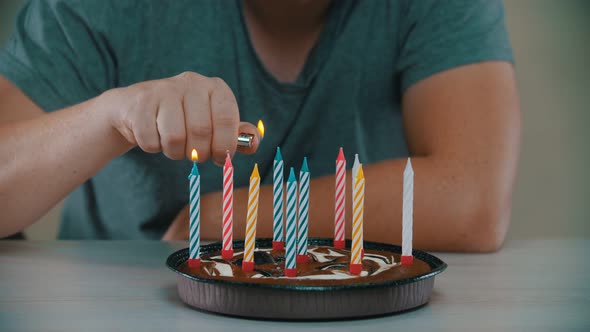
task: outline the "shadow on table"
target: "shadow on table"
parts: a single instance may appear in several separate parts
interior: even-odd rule
[[[20,233],[17,233],[8,237],[2,238],[0,238],[0,240],[25,240],[25,238],[24,234],[19,232]]]
[[[161,290],[163,294],[163,298],[165,298],[167,302],[168,302],[176,307],[180,307],[193,308],[188,306],[180,299],[180,298],[177,292],[177,287],[174,285],[170,285],[165,287],[161,288]]]

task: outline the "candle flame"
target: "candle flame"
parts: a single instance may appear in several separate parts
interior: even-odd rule
[[[193,162],[199,161],[198,160],[198,154],[196,149],[192,149],[191,158]]]
[[[262,139],[264,136],[265,130],[264,125],[262,121],[263,120],[259,120],[257,126],[259,132],[261,136]]]

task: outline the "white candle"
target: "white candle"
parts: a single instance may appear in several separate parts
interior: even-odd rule
[[[412,253],[412,244],[413,212],[413,202],[414,180],[414,173],[410,159],[409,157],[403,174],[403,200],[402,223],[402,265],[411,265],[413,260]]]

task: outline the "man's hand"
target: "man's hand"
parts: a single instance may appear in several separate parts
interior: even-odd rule
[[[240,121],[236,100],[230,88],[220,78],[210,78],[189,72],[170,78],[140,83],[127,87],[110,90],[97,97],[76,105],[46,114],[20,90],[4,78],[0,77],[0,152],[2,168],[0,175],[0,210],[6,222],[0,223],[0,236],[7,236],[22,230],[39,218],[69,193],[94,175],[111,160],[137,145],[145,151],[151,153],[162,152],[171,159],[180,159],[189,156],[192,148],[198,149],[200,162],[210,158],[219,164],[223,163],[227,150],[233,155],[236,150],[238,132],[253,134],[252,148],[240,148],[238,152],[250,154],[256,151],[260,140],[258,131],[254,125]],[[39,155],[43,151],[43,163],[39,163]]]
[[[130,146],[138,146],[147,153],[163,152],[169,158],[178,160],[189,157],[192,149],[197,148],[200,162],[211,158],[217,164],[222,165],[228,150],[232,156],[236,152],[238,132],[250,133],[256,136],[251,148],[240,148],[240,153],[254,153],[259,141],[257,128],[252,124],[240,121],[237,102],[230,88],[222,79],[206,77],[193,72],[186,72],[177,76],[165,79],[143,82],[124,88],[111,90],[99,98],[109,114],[109,122],[122,136]]]

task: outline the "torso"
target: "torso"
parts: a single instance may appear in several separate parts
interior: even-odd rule
[[[300,167],[303,157],[307,155],[312,177],[333,174],[338,148],[343,146],[349,167],[356,152],[364,164],[407,155],[401,118],[399,84],[395,70],[398,40],[397,26],[389,26],[398,19],[397,2],[374,2],[338,1],[333,4],[319,33],[307,35],[296,56],[289,58],[284,67],[271,65],[283,59],[279,49],[262,37],[249,38],[240,0],[233,2],[210,1],[138,2],[128,8],[126,2],[113,2],[112,6],[123,7],[113,11],[122,17],[97,28],[107,37],[118,65],[110,83],[113,87],[130,85],[138,82],[172,76],[187,70],[224,79],[236,95],[242,121],[255,122],[262,118],[268,130],[258,152],[253,156],[235,155],[234,160],[234,188],[246,186],[254,163],[258,163],[263,185],[272,183],[272,162],[277,146],[281,146],[286,170]],[[160,154],[147,154],[136,148],[109,163],[90,181],[74,192],[66,202],[60,238],[159,239],[188,199],[187,176],[190,169],[190,161],[173,161]],[[222,173],[217,166],[207,162],[200,165],[202,194],[220,190]],[[205,222],[202,227],[214,227],[217,223]],[[156,22],[152,18],[156,15],[162,19]],[[120,34],[123,25],[128,33]]]

